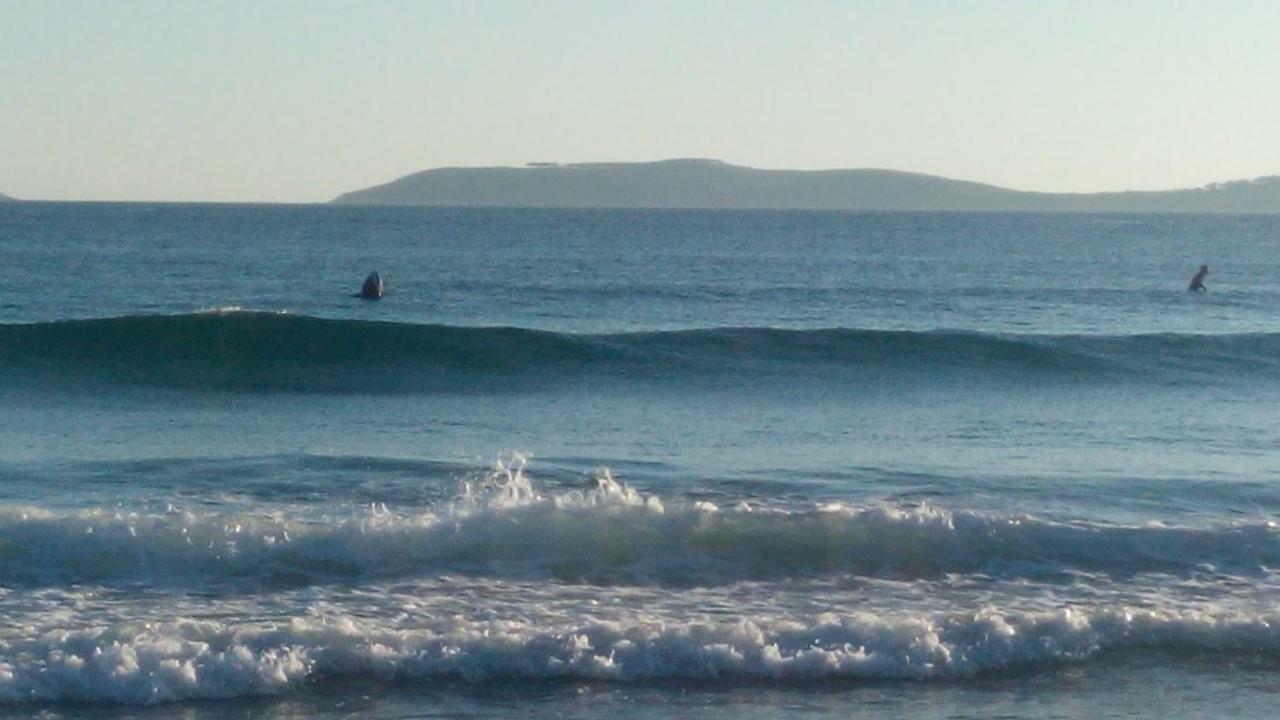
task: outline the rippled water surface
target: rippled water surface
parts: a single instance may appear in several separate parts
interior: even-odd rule
[[[0,206],[0,640],[0,717],[422,717],[625,714],[643,717],[1059,717],[1272,716],[1280,655],[1277,403],[1280,399],[1280,218],[1266,217],[587,211],[26,203]],[[380,303],[352,297],[369,270],[381,271],[389,291]],[[1209,263],[1208,293],[1185,291],[1199,263]]]

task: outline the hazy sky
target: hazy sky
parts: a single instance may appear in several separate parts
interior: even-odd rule
[[[1035,190],[1074,191],[1169,188],[1280,172],[1280,1],[1024,0],[781,1],[727,0],[358,1],[180,0],[115,1],[0,0],[0,192],[31,199],[317,201],[429,167],[704,157],[768,168],[888,167]]]

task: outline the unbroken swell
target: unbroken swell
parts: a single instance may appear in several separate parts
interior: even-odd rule
[[[747,327],[604,334],[576,334],[507,327],[468,327],[329,319],[276,313],[235,311],[0,325],[0,370],[56,381],[97,381],[199,389],[317,392],[422,392],[482,390],[491,386],[556,386],[589,378],[670,383],[705,378],[828,380],[834,377],[875,380],[892,373],[896,381],[926,381],[943,373],[952,378],[1015,378],[1033,381],[1179,380],[1184,377],[1275,376],[1280,366],[1280,335],[1023,335],[946,331],[903,331],[864,329],[788,329]]]

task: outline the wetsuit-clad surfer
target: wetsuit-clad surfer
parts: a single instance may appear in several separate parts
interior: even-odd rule
[[[1205,291],[1206,289],[1203,283],[1204,278],[1208,273],[1208,265],[1202,264],[1191,280],[1189,287],[1189,291]]]
[[[379,273],[373,271],[365,280],[360,291],[359,295],[362,299],[371,300],[377,300],[381,299],[384,293],[384,285]]]

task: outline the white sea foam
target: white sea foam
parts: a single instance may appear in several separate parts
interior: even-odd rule
[[[323,582],[336,576],[408,576],[447,571],[518,577],[553,577],[574,582],[700,584],[819,574],[841,574],[894,578],[938,577],[950,573],[981,573],[1002,577],[1036,577],[1066,572],[1135,574],[1219,572],[1259,577],[1280,566],[1280,531],[1266,523],[1206,528],[1064,524],[1024,517],[950,511],[926,505],[911,507],[830,505],[765,509],[667,501],[633,490],[603,470],[588,488],[551,494],[538,491],[518,461],[465,486],[453,501],[426,509],[398,510],[381,505],[318,516],[287,508],[271,513],[213,512],[171,508],[164,512],[108,508],[61,512],[35,507],[0,509],[0,577],[10,584],[60,585],[69,582],[146,582],[164,584],[230,580],[263,584]]]
[[[229,624],[183,620],[44,632],[36,638],[0,640],[0,702],[74,700],[137,703],[278,693],[318,678],[490,681],[529,679],[580,678],[622,682],[647,679],[806,680],[841,678],[941,679],[1042,668],[1055,663],[1087,661],[1114,651],[1159,650],[1182,654],[1213,653],[1280,659],[1280,616],[1227,616],[1131,609],[1072,610],[1018,614],[987,608],[974,613],[927,616],[822,615],[805,620],[758,618],[719,623],[595,623],[547,627],[508,621],[477,622],[455,617],[430,628],[406,629],[348,615],[302,616],[277,624]]]

